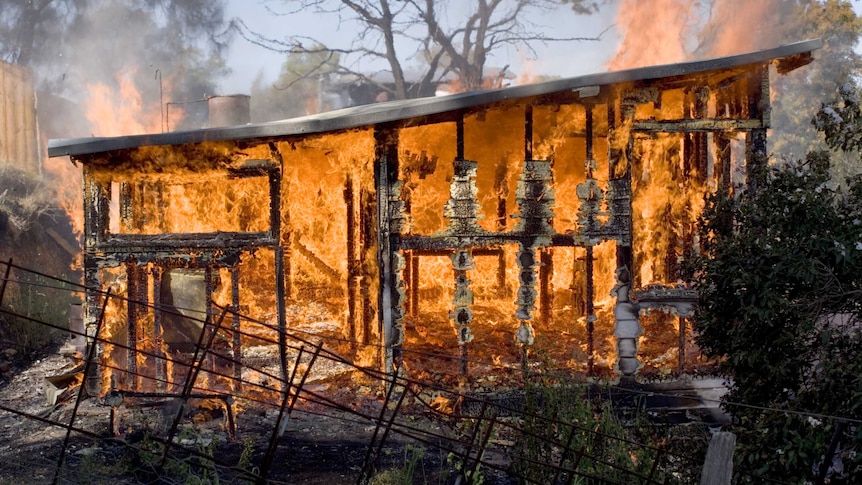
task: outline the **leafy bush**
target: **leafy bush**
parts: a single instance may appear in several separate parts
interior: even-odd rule
[[[726,400],[755,406],[729,408],[737,421],[738,453],[745,467],[760,475],[796,483],[812,480],[835,430],[837,421],[759,408],[808,412],[862,420],[862,177],[856,176],[844,190],[830,180],[828,153],[812,153],[806,160],[771,169],[764,185],[757,190],[716,195],[710,199],[699,223],[706,256],[698,261],[694,275],[701,296],[694,322],[700,348],[710,356],[723,356],[722,367],[734,380]],[[862,436],[857,426],[848,426],[840,436],[839,452],[852,483],[862,481]]]
[[[656,483],[694,483],[698,480],[702,458],[688,459],[692,453],[705,450],[707,440],[704,432],[698,437],[688,435],[687,430],[655,425],[649,421],[639,402],[628,397],[627,409],[614,409],[613,392],[623,392],[597,386],[590,391],[582,384],[570,382],[558,382],[542,379],[527,383],[521,436],[516,437],[513,453],[513,468],[517,475],[529,479],[530,483],[565,483],[642,483],[641,477],[650,477]],[[577,471],[572,477],[558,467]],[[681,442],[684,449],[677,449]]]

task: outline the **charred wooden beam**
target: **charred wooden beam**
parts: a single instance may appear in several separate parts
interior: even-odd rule
[[[767,127],[761,119],[723,119],[719,118],[701,119],[686,118],[674,120],[637,120],[632,122],[631,131],[639,133],[696,133],[719,132],[748,132],[763,129]]]
[[[89,249],[94,248],[105,239],[108,232],[109,222],[109,210],[110,188],[109,186],[96,180],[92,175],[93,170],[88,165],[84,165],[83,173],[84,177],[83,190],[84,194],[84,228],[85,248]]]
[[[293,237],[293,245],[294,249],[324,275],[329,279],[330,283],[336,286],[340,286],[344,278],[342,274],[327,264],[310,249],[301,242],[299,237]]]
[[[451,255],[452,266],[454,271],[455,288],[453,296],[453,309],[450,314],[458,336],[458,343],[460,350],[460,359],[459,372],[461,376],[468,376],[468,344],[474,339],[470,328],[473,318],[472,306],[474,294],[469,286],[471,282],[467,275],[469,270],[475,269],[475,264],[472,256],[468,250],[459,250]]]
[[[99,396],[101,391],[101,367],[100,362],[102,357],[103,347],[99,339],[98,330],[101,320],[103,304],[100,300],[102,282],[101,274],[92,257],[85,253],[84,258],[84,280],[86,288],[84,312],[84,321],[88,342],[88,355],[94,355],[91,371],[86,375],[85,386],[88,396]],[[104,304],[108,302],[106,296]]]
[[[810,64],[814,59],[811,52],[805,52],[803,53],[797,54],[776,59],[774,62],[778,73],[784,75],[800,67]]]
[[[360,303],[360,293],[359,289],[361,276],[360,262],[361,258],[360,247],[360,236],[361,230],[360,223],[361,215],[359,214],[360,202],[352,175],[348,173],[345,180],[344,197],[346,207],[347,279],[347,300],[348,314],[347,319],[348,337],[355,352],[361,323],[360,314],[357,307]]]
[[[375,214],[377,210],[376,200],[368,190],[360,190],[360,232],[361,247],[360,252],[362,261],[370,261],[375,260],[376,241],[377,233],[375,226]],[[363,264],[360,282],[360,295],[362,303],[362,343],[367,345],[372,343],[373,329],[373,322],[376,317],[376,308],[372,295],[372,283],[377,281],[373,272],[375,268],[370,264]]]
[[[641,331],[638,319],[638,310],[629,300],[628,292],[631,287],[631,276],[633,269],[633,255],[632,246],[633,230],[632,225],[631,174],[632,160],[634,152],[634,133],[632,129],[634,125],[635,107],[621,99],[620,104],[621,119],[617,122],[616,117],[609,116],[608,122],[609,140],[609,157],[616,157],[621,167],[613,168],[610,174],[613,183],[617,183],[618,190],[627,192],[630,197],[612,202],[612,216],[617,222],[620,230],[624,237],[619,240],[616,247],[616,285],[612,293],[616,298],[614,309],[614,334],[617,346],[617,366],[621,375],[621,381],[632,381],[639,366],[637,358],[637,340]],[[615,179],[614,174],[623,174]]]
[[[767,175],[766,170],[768,160],[767,143],[767,129],[769,125],[769,72],[767,66],[759,66],[748,79],[748,113],[750,118],[760,118],[762,122],[762,128],[746,133],[746,167],[747,183],[750,190],[755,191],[764,183]]]
[[[727,135],[719,134],[715,136],[716,158],[717,166],[715,171],[715,175],[718,180],[718,187],[722,192],[727,193],[732,185],[732,169],[731,146],[731,140]]]
[[[238,266],[230,269],[231,283],[231,311],[233,312],[231,325],[232,337],[233,369],[234,379],[233,383],[236,392],[242,393],[242,358],[243,352],[242,348],[241,333],[240,300],[240,274]]]
[[[415,316],[419,315],[419,300],[420,302],[419,293],[419,277],[420,261],[419,256],[415,252],[411,251],[412,256],[409,261],[410,267],[410,277],[409,284],[411,288],[411,297],[409,302],[411,314]]]
[[[155,266],[152,271],[153,279],[153,309],[154,313],[153,334],[153,351],[155,356],[154,363],[157,390],[162,391],[166,388],[167,374],[167,363],[163,348],[163,317],[161,297],[162,278],[163,268],[159,266]]]
[[[403,203],[400,199],[400,183],[398,179],[398,129],[376,126],[375,131],[375,183],[377,195],[378,245],[378,258],[380,286],[378,290],[378,331],[383,341],[384,353],[381,357],[383,366],[387,373],[392,373],[401,366],[403,340],[404,294],[401,272],[404,266],[404,259],[400,252],[400,233],[404,222]]]
[[[278,243],[267,230],[266,232],[224,232],[202,233],[176,233],[149,235],[143,234],[113,234],[97,243],[87,245],[88,249],[103,252],[117,252],[127,254],[131,253],[156,251],[168,248],[175,248],[179,250],[190,252],[201,249],[252,248],[272,246]]]
[[[120,223],[121,232],[125,233],[129,233],[134,230],[133,213],[134,200],[135,192],[135,188],[133,184],[129,182],[122,182],[120,185],[120,197],[119,201]]]
[[[539,311],[541,320],[545,323],[551,322],[553,318],[553,295],[554,291],[553,284],[553,247],[546,247],[540,253],[539,280]]]
[[[458,237],[484,233],[485,231],[478,225],[478,221],[481,217],[481,205],[476,198],[477,190],[475,181],[478,163],[473,161],[466,160],[458,158],[453,162],[454,171],[450,188],[450,196],[444,207],[444,217],[449,221],[444,233]]]
[[[127,364],[127,385],[131,388],[135,388],[135,377],[137,373],[136,359],[137,355],[137,306],[134,300],[138,293],[137,288],[138,280],[134,261],[126,263],[127,275],[127,346],[126,350]]]

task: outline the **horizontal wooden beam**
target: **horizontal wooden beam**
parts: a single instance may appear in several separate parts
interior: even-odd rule
[[[633,122],[631,130],[635,132],[650,133],[674,133],[707,132],[746,131],[768,128],[768,124],[759,119],[680,119],[676,120],[638,120]]]

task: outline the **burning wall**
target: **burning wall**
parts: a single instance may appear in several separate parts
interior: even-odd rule
[[[167,276],[196,282],[198,309],[211,321],[219,308],[239,309],[272,324],[273,340],[295,323],[286,316],[286,304],[324,302],[341,324],[341,339],[351,344],[358,358],[387,368],[419,369],[422,357],[409,351],[426,346],[455,355],[461,375],[484,360],[528,363],[530,349],[550,339],[554,357],[584,371],[633,378],[640,367],[686,362],[686,318],[695,297],[680,272],[683,259],[699,249],[693,227],[708,191],[729,190],[740,180],[756,187],[758,168],[766,164],[770,65],[782,72],[806,64],[813,43],[697,64],[660,67],[433,100],[384,103],[269,125],[82,142],[71,155],[85,167],[86,279],[92,289],[113,283],[135,300],[160,308],[183,294],[165,282]],[[195,329],[132,302],[112,317],[115,338],[127,343],[120,367],[137,370],[141,346],[163,353],[176,350],[177,342],[166,344],[167,327],[188,328],[186,340],[194,341]],[[92,293],[86,306],[90,329],[100,311],[98,294]],[[246,342],[234,339],[232,353],[240,362]],[[645,314],[661,307],[672,312]]]

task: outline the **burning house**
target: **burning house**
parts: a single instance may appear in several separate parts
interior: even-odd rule
[[[129,297],[127,306],[110,312],[106,326],[123,349],[100,348],[103,363],[112,352],[115,366],[104,366],[93,387],[118,365],[133,375],[144,365],[163,376],[171,371],[162,362],[140,357],[139,351],[160,355],[194,346],[203,328],[190,315],[213,321],[223,307],[268,322],[284,356],[284,334],[294,325],[288,307],[324,302],[340,325],[341,339],[352,344],[356,355],[387,370],[411,365],[410,349],[431,343],[453,356],[460,374],[467,374],[474,355],[525,363],[538,339],[552,340],[580,369],[633,379],[643,366],[663,355],[682,367],[686,361],[686,321],[696,296],[682,275],[681,262],[698,248],[694,225],[708,193],[744,184],[754,185],[767,159],[767,131],[770,119],[770,78],[807,65],[820,41],[809,41],[722,58],[590,75],[516,87],[368,105],[276,122],[122,137],[51,140],[49,156],[69,156],[82,167],[84,182],[84,281],[89,289],[117,288]],[[228,317],[224,343],[239,362],[252,341],[236,332],[241,319]],[[85,303],[85,323],[92,335],[103,306],[99,292],[90,291]],[[503,335],[504,347],[487,344],[492,335]],[[654,338],[660,332],[672,336],[672,345]]]

